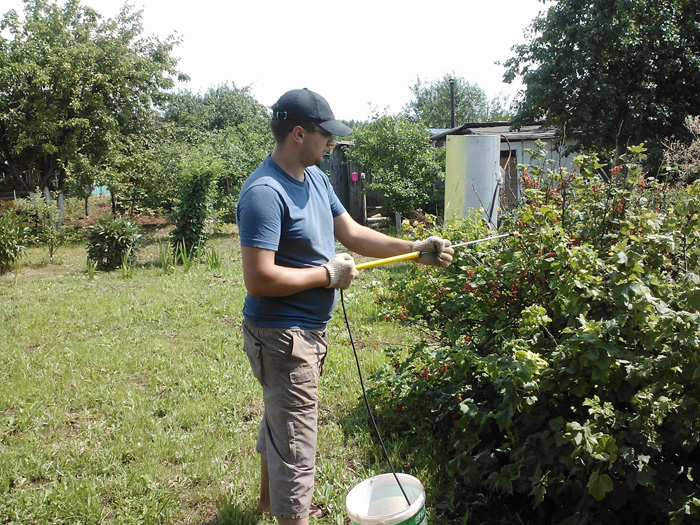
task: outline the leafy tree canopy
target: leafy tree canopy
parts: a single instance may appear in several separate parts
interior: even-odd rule
[[[25,0],[23,20],[13,9],[6,13],[0,22],[0,173],[19,187],[29,191],[39,185],[47,196],[49,188],[62,191],[69,179],[81,176],[86,184],[107,166],[113,171],[120,171],[118,157],[128,158],[140,142],[137,137],[147,135],[153,122],[154,107],[164,102],[167,89],[173,87],[175,78],[185,78],[175,70],[177,61],[170,55],[178,40],[172,37],[161,40],[155,37],[142,37],[141,13],[125,5],[115,19],[104,20],[99,13],[75,0],[67,0],[63,6],[44,0]]]
[[[173,94],[165,107],[162,117],[162,127],[168,132],[173,145],[177,142],[180,156],[186,151],[201,156],[216,157],[220,164],[216,179],[217,189],[213,204],[224,220],[233,220],[234,200],[242,183],[274,146],[269,127],[269,111],[251,95],[249,87],[238,88],[232,83],[208,89],[203,95],[185,91]],[[180,174],[182,164],[167,159],[167,151],[163,150],[166,155],[162,160],[169,164],[169,169]]]
[[[469,83],[463,77],[453,74],[446,74],[443,78],[431,82],[423,80],[419,77],[411,88],[414,98],[404,108],[404,112],[412,118],[417,120],[421,120],[431,128],[449,128],[451,124],[451,97],[450,82],[454,80],[455,116],[455,124],[459,125],[468,122],[484,122],[504,120],[509,120],[512,115],[506,108],[507,104],[505,97],[497,97],[489,99],[483,89],[476,84]]]
[[[251,94],[249,87],[238,88],[234,85],[223,84],[216,87],[209,88],[203,95],[195,94],[189,91],[183,91],[173,95],[166,106],[164,117],[165,122],[172,122],[182,126],[209,131],[220,130],[231,127],[238,127],[256,122],[266,127],[268,123],[269,115],[265,107],[255,100]]]
[[[404,115],[391,116],[386,114],[374,116],[369,123],[353,130],[354,146],[347,151],[350,160],[368,169],[373,177],[367,189],[382,191],[387,209],[405,215],[414,210],[435,211],[435,198],[433,190],[433,181],[443,177],[443,166],[439,157],[444,151],[430,147],[429,134],[423,123],[412,121]]]
[[[690,138],[683,124],[686,115],[697,113],[700,102],[700,11],[695,0],[560,0],[532,22],[529,43],[513,47],[515,56],[507,61],[504,79],[509,82],[520,75],[526,88],[520,101],[515,122],[521,125],[541,118],[563,130],[576,129],[582,146],[615,152],[616,159],[631,144],[647,142],[653,156],[659,159],[663,139],[672,135],[686,139]]]

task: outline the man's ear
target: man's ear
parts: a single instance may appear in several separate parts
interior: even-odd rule
[[[292,139],[297,143],[302,142],[308,132],[300,125],[296,125],[291,132]]]

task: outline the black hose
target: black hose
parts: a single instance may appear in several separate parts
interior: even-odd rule
[[[362,376],[360,364],[358,355],[352,334],[345,306],[343,290],[341,288],[340,293],[341,303],[345,322],[356,362],[363,395],[367,410],[383,451],[384,456],[397,483],[409,507],[410,507],[411,503],[404,489],[401,484],[390,459],[374,417],[368,399]]]

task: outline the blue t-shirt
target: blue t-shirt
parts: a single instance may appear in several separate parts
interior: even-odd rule
[[[285,172],[268,156],[249,177],[242,186],[237,207],[237,222],[242,246],[264,249],[275,251],[275,261],[277,265],[296,268],[319,267],[335,255],[334,217],[344,213],[345,209],[335,194],[327,176],[316,165],[305,169],[305,180],[300,182]],[[243,311],[244,316],[255,325],[263,327],[314,329],[322,328],[329,321],[337,299],[337,290],[319,287],[282,297],[254,297],[248,294],[245,299]]]

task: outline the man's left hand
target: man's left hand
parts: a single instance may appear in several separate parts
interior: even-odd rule
[[[436,236],[432,236],[422,241],[415,241],[412,245],[412,251],[418,251],[422,254],[418,257],[417,261],[423,264],[437,266],[445,268],[451,263],[454,250],[451,246],[451,241],[447,239],[443,239]]]

